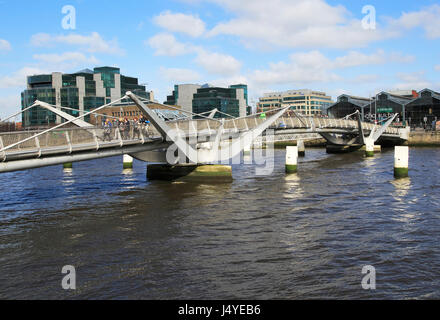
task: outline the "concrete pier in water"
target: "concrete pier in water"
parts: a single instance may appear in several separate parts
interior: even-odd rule
[[[409,155],[409,148],[406,146],[397,146],[395,147],[394,166],[394,177],[397,178],[403,178],[408,177]]]
[[[232,182],[232,171],[231,166],[221,165],[207,165],[185,164],[178,165],[158,164],[147,165],[147,176],[148,180],[160,180],[173,181],[175,180],[191,182],[207,182],[211,183],[220,182]]]
[[[285,167],[286,173],[296,173],[297,171],[298,151],[298,147],[296,146],[290,146],[286,147],[286,162]]]

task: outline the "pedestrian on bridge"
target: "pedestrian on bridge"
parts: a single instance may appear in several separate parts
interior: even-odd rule
[[[103,139],[105,142],[108,138],[108,141],[112,141],[111,140],[112,122],[108,119],[107,119],[104,124],[104,135]]]
[[[128,118],[126,118],[124,119],[125,131],[124,129],[125,135],[125,139],[128,140],[131,138],[130,135],[131,132],[130,131],[131,127],[130,129],[130,120],[129,122]]]
[[[140,137],[140,124],[138,118],[136,117],[133,121],[133,126],[132,124],[133,130],[133,139],[134,139],[136,135],[138,140]]]

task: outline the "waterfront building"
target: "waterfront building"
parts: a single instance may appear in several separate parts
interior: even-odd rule
[[[193,95],[197,92],[197,89],[201,88],[201,85],[195,84],[182,84],[178,85],[175,85],[173,90],[172,95],[167,96],[167,100],[163,104],[171,105],[175,105],[180,106],[183,110],[188,112],[192,112],[193,105],[192,103],[193,99]]]
[[[233,88],[231,87],[227,88],[204,86],[197,90],[193,97],[192,105],[194,113],[203,113],[211,111],[216,108],[223,113],[216,113],[214,118],[222,118],[227,117],[225,114],[235,117],[242,117],[246,116],[246,110],[247,106],[245,98],[245,88]]]
[[[357,111],[363,113],[364,110],[363,107],[369,104],[372,100],[372,99],[364,97],[360,97],[344,94],[337,97],[337,102],[332,105],[327,109],[327,113],[329,117],[334,118],[342,118],[348,115],[352,114]]]
[[[332,105],[328,108],[328,115],[333,118],[342,118],[357,111],[360,111],[364,120],[369,120],[373,121],[377,118],[379,121],[387,118],[395,113],[399,114],[398,118],[399,122],[405,120],[406,124],[415,127],[422,127],[431,126],[431,123],[440,119],[440,93],[434,91],[429,89],[424,89],[419,92],[412,90],[402,90],[386,92],[381,92],[375,97],[369,98],[352,96],[344,94],[338,97],[337,102]]]
[[[402,121],[407,120],[405,116],[406,112],[405,108],[408,103],[414,100],[414,98],[410,97],[392,94],[388,92],[383,91],[376,95],[371,101],[371,102],[363,106],[364,111],[363,113],[366,120],[376,120],[380,121],[387,118],[396,113],[399,114],[398,118],[395,120]]]
[[[418,97],[410,102],[406,106],[406,116],[410,125],[415,126],[422,127],[427,125],[431,125],[432,121],[436,121],[440,120],[440,93],[434,91],[429,89],[424,89],[419,92]]]
[[[120,74],[120,69],[115,67],[98,67],[93,70],[86,69],[72,74],[65,74],[58,72],[50,74],[27,76],[27,89],[22,92],[21,97],[22,110],[33,104],[36,99],[53,105],[71,108],[76,110],[69,110],[62,110],[74,116],[78,116],[86,112],[122,97],[126,91],[131,91],[139,96],[152,100],[154,93],[146,91],[146,87],[139,84],[137,78],[125,76]],[[23,113],[23,123],[24,127],[35,126],[43,126],[61,123],[63,120],[46,109],[38,107],[35,107]],[[91,117],[87,116],[84,121],[89,121]]]
[[[203,85],[203,86],[195,84],[183,84],[181,85],[175,85],[172,95],[167,96],[167,100],[163,104],[180,106],[182,110],[195,113],[202,113],[211,111],[216,108],[220,111],[236,117],[241,117],[246,116],[248,109],[248,92],[247,85],[243,84],[232,85],[228,88],[214,87],[207,84]],[[218,113],[214,116],[217,118],[225,117],[225,114]]]
[[[307,89],[302,89],[300,90],[290,90],[282,92],[278,92],[268,93],[259,99],[257,106],[257,112],[264,112],[283,107],[290,107],[290,110],[306,115],[312,116],[317,115],[325,114],[327,109],[333,102],[330,96],[323,92]]]
[[[94,125],[100,126],[107,119],[113,120],[114,119],[126,118],[129,120],[139,119],[142,113],[142,112],[137,105],[130,101],[126,101],[128,102],[123,102],[112,105],[100,110],[97,115],[92,114],[90,119],[90,123]],[[179,112],[180,106],[171,106],[167,107],[162,104],[152,102],[147,105],[151,110],[155,111],[159,110],[168,114],[173,114],[177,115]]]

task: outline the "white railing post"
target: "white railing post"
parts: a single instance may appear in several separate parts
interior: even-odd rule
[[[99,150],[99,141],[96,133],[96,129],[93,129],[92,131],[96,145],[96,150]]]
[[[37,137],[35,137],[35,142],[38,149],[38,158],[40,158],[42,153],[41,150],[40,144],[39,142],[39,138]]]
[[[65,133],[67,143],[69,147],[69,154],[71,154],[73,150],[70,137],[69,134],[69,133],[67,130]]]
[[[4,161],[6,160],[6,152],[2,149],[4,148],[3,139],[1,135],[0,138],[0,150],[2,150],[1,152],[3,160],[2,158],[2,161]]]
[[[209,120],[205,120],[207,124],[208,132],[209,135],[211,135],[211,130],[209,122]]]
[[[120,141],[120,146],[122,147],[123,145],[123,141],[119,128],[116,128],[116,132],[117,136]]]

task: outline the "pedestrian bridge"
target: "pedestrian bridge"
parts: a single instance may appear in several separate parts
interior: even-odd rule
[[[196,115],[199,119],[186,118],[173,120],[167,120],[160,117],[148,107],[148,102],[129,92],[123,98],[84,114],[76,118],[52,106],[37,101],[35,105],[46,108],[65,118],[66,122],[46,130],[0,133],[0,172],[6,172],[126,154],[143,161],[150,162],[175,164],[181,160],[191,163],[215,163],[220,160],[231,159],[263,136],[264,142],[273,142],[291,140],[296,137],[318,134],[326,139],[331,144],[338,145],[361,146],[368,139],[376,141],[380,138],[401,142],[408,139],[409,132],[408,128],[395,128],[390,126],[392,119],[382,126],[361,122],[358,114],[357,120],[343,119],[331,119],[316,117],[304,117],[297,114],[286,113],[287,108],[275,110],[265,118],[259,114],[239,118],[215,119],[212,114],[208,116]],[[127,98],[131,99],[140,109],[151,124],[137,128],[131,127],[129,132],[124,133],[117,127],[105,132],[105,128],[93,126],[81,119],[87,115]],[[68,127],[70,123],[77,127]]]

